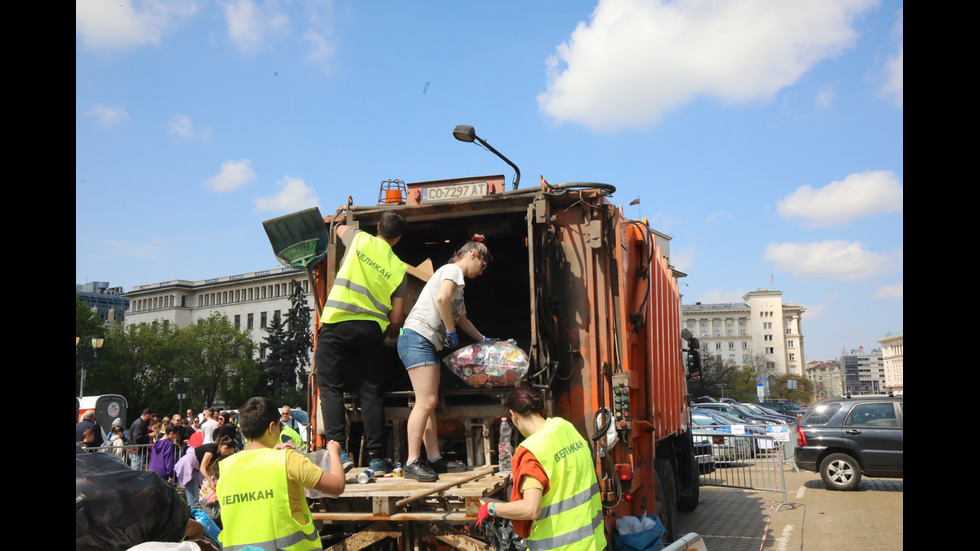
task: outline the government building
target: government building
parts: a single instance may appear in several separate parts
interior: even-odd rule
[[[773,375],[804,375],[804,350],[801,320],[805,308],[798,304],[782,301],[782,292],[762,288],[742,296],[744,302],[732,303],[682,305],[681,317],[682,327],[688,329],[699,340],[702,357],[715,356],[739,366],[764,367],[758,364],[763,362]]]
[[[265,348],[266,328],[277,312],[283,319],[291,306],[289,298],[293,282],[302,286],[313,318],[315,310],[307,276],[302,269],[284,267],[249,273],[196,281],[176,280],[135,286],[132,290],[124,295],[131,302],[125,317],[125,325],[151,323],[156,320],[166,320],[181,328],[210,317],[215,312],[226,316],[237,329],[250,330],[251,337],[257,346],[259,359],[265,359]]]

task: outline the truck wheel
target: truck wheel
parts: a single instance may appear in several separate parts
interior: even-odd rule
[[[686,512],[693,511],[697,508],[699,501],[699,466],[696,458],[691,454],[688,460],[690,464],[688,470],[688,486],[687,491],[678,492],[677,510]]]
[[[854,458],[846,454],[836,453],[827,456],[820,464],[820,473],[823,480],[829,489],[843,491],[852,490],[856,488],[861,480],[862,474],[861,467]]]
[[[675,536],[675,521],[677,509],[676,490],[673,468],[670,462],[664,459],[654,459],[654,465],[657,482],[657,510],[656,514],[663,524],[665,529],[663,543],[673,543]]]

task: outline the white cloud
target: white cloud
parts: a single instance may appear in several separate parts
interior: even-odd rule
[[[548,90],[538,96],[539,108],[558,122],[571,121],[596,130],[613,130],[625,127],[645,128],[656,124],[665,113],[701,96],[715,98],[729,104],[768,100],[781,89],[791,85],[820,61],[839,55],[856,43],[857,33],[851,26],[855,17],[876,4],[878,0],[813,0],[801,2],[761,2],[750,0],[656,0],[600,0],[588,23],[579,23],[569,39],[547,60]]]
[[[251,0],[236,0],[236,1],[224,3],[223,7],[228,27],[229,38],[238,48],[240,52],[248,54],[259,52],[265,48],[270,37],[284,33],[289,29],[291,23],[289,17],[278,9],[278,4],[274,2],[266,3],[260,6]]]
[[[207,138],[210,134],[210,129],[204,129],[198,130],[188,116],[181,114],[176,114],[171,117],[166,124],[165,127],[170,135],[183,139],[190,139]]]
[[[310,47],[308,58],[311,63],[322,67],[326,70],[330,70],[330,64],[334,55],[334,47],[326,38],[322,33],[311,31],[306,31],[303,36]]]
[[[904,86],[903,75],[904,56],[903,25],[903,10],[899,10],[899,21],[896,27],[895,33],[900,39],[897,53],[890,57],[885,64],[884,69],[886,83],[879,90],[879,92],[892,100],[894,106],[900,109],[903,109],[903,90]]]
[[[784,218],[802,218],[808,227],[816,227],[845,224],[864,216],[899,212],[903,211],[903,187],[893,171],[866,171],[849,175],[842,181],[834,181],[822,188],[814,189],[807,185],[802,186],[794,192],[778,201],[777,212]]]
[[[817,304],[815,305],[805,305],[806,310],[805,315],[805,322],[809,322],[814,321],[821,319],[828,310],[828,306],[824,304]]]
[[[302,179],[286,176],[275,184],[281,189],[276,195],[260,198],[253,201],[257,211],[275,210],[284,211],[294,211],[308,208],[318,205],[319,199],[312,187],[308,185]]]
[[[99,124],[107,127],[116,125],[131,119],[124,107],[117,105],[109,106],[102,104],[96,104],[86,111],[86,115],[94,120]]]
[[[770,243],[764,251],[764,260],[773,262],[775,272],[787,272],[806,278],[852,281],[871,277],[890,270],[901,264],[901,249],[889,254],[867,251],[861,242],[851,242],[831,240],[811,243]]]
[[[195,15],[200,10],[196,0],[76,0],[76,34],[81,37],[85,49],[102,52],[122,50],[148,45],[159,45],[163,35],[177,28],[179,24]]]
[[[234,161],[226,161],[222,163],[221,171],[207,180],[204,185],[213,191],[222,192],[229,192],[237,189],[249,183],[257,177],[250,166],[251,162],[245,159]]]
[[[832,88],[823,88],[815,95],[815,104],[822,109],[827,109],[831,107],[836,97],[836,91]]]
[[[895,298],[903,299],[903,283],[887,286],[881,288],[875,293],[873,298],[880,300]]]

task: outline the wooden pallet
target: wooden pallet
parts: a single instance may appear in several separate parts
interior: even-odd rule
[[[326,522],[360,522],[384,520],[420,520],[465,522],[474,520],[479,506],[479,498],[492,496],[502,490],[510,481],[511,473],[497,473],[494,465],[461,472],[441,474],[439,480],[434,482],[423,482],[403,477],[379,477],[366,484],[359,484],[356,479],[358,469],[349,473],[344,493],[337,498],[325,500],[324,504],[329,510],[336,500],[371,500],[371,510],[360,512],[328,511],[312,513],[314,519]]]
[[[479,499],[500,493],[511,480],[511,473],[497,473],[495,466],[477,468],[463,472],[441,474],[437,482],[424,482],[402,477],[377,478],[366,484],[359,484],[356,479],[359,468],[349,473],[344,493],[338,497],[322,499],[321,503],[328,511],[312,512],[313,519],[327,524],[360,523],[366,524],[344,541],[331,547],[329,551],[356,551],[387,538],[403,539],[403,548],[415,548],[411,541],[432,537],[456,549],[473,551],[489,549],[485,543],[457,530],[454,526],[475,522],[480,505]]]

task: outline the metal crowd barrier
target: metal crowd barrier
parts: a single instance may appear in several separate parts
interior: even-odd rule
[[[137,445],[133,445],[127,444],[123,446],[95,447],[84,448],[88,453],[109,453],[117,456],[129,466],[139,470],[150,470],[149,463],[153,444]],[[183,455],[182,451],[178,445],[175,450],[174,462],[178,461]]]
[[[785,479],[783,475],[784,468],[789,465],[796,469],[793,455],[795,448],[795,425],[768,426],[765,433],[746,424],[744,427],[726,427],[694,428],[693,433],[695,441],[711,441],[715,468],[713,472],[700,475],[701,486],[715,486],[782,493],[782,504],[788,503]]]

